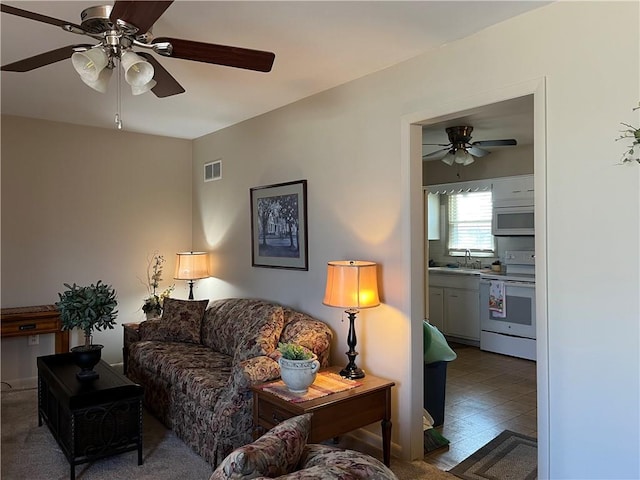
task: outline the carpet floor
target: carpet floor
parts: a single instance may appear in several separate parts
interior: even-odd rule
[[[46,425],[37,427],[37,389],[3,391],[1,395],[1,460],[0,465],[2,479],[19,480],[69,480],[70,468],[65,456]],[[143,465],[137,466],[137,451],[128,452],[76,466],[76,480],[112,480],[116,479],[169,480],[181,479],[198,480],[208,480],[213,468],[151,415],[145,412],[143,423]],[[407,462],[392,458],[391,468],[400,480],[452,480],[454,476],[422,461]]]
[[[458,477],[467,480],[537,480],[537,443],[536,439],[509,430],[505,430],[497,437],[481,448],[450,471]]]

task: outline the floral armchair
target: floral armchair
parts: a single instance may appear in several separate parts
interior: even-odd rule
[[[254,442],[239,448],[226,457],[213,473],[209,480],[256,479],[276,478],[291,480],[354,480],[358,479],[397,480],[396,475],[380,461],[366,454],[321,444],[306,444],[310,428],[312,414],[306,414],[288,419],[274,427]]]

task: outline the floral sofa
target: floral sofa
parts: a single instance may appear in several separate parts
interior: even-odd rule
[[[214,467],[236,448],[252,442],[252,385],[279,378],[277,343],[282,342],[293,342],[307,347],[317,355],[322,367],[328,366],[332,333],[326,324],[298,311],[264,300],[234,298],[214,301],[207,309],[208,301],[188,301],[167,298],[164,303],[163,317],[142,322],[139,326],[138,338],[124,342],[128,377],[145,387],[144,405],[180,438]]]
[[[306,414],[288,419],[274,427],[253,443],[239,448],[226,457],[213,473],[209,480],[256,479],[276,478],[291,480],[354,480],[358,479],[397,480],[396,475],[380,461],[366,454],[350,450],[345,450],[322,444],[306,444],[313,414]]]

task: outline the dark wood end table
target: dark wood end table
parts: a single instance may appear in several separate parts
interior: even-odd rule
[[[357,380],[363,385],[315,399],[298,403],[290,402],[256,386],[252,387],[253,397],[253,411],[254,439],[282,421],[295,416],[307,413],[313,413],[308,442],[316,443],[331,439],[381,420],[383,456],[385,466],[390,466],[391,423],[391,389],[396,383],[368,374],[363,378]],[[338,374],[342,367],[331,367],[322,371]]]
[[[75,466],[100,458],[134,450],[138,450],[138,465],[142,465],[142,408],[143,388],[132,382],[102,360],[93,368],[99,375],[98,379],[83,383],[77,380],[76,375],[80,368],[74,364],[72,352],[55,355],[37,357],[38,377],[38,423],[40,427],[44,420],[70,463],[70,479],[75,480]]]

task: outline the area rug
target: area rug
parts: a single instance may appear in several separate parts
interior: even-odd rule
[[[13,480],[68,480],[70,476],[70,468],[65,456],[46,425],[38,427],[37,412],[37,389],[3,391],[1,397],[1,478]],[[76,466],[76,480],[103,480],[126,479],[147,480],[173,480],[177,479],[206,480],[210,477],[213,468],[152,416],[145,412],[143,424],[143,465],[137,466],[137,451],[128,452]]]
[[[1,439],[0,464],[1,478],[9,480],[69,480],[70,468],[64,455],[46,425],[37,427],[37,389],[3,391],[1,395]],[[208,480],[213,468],[152,416],[145,412],[143,427],[143,465],[137,466],[137,452],[133,451],[80,465],[76,469],[76,480],[115,480],[125,479],[148,480]],[[455,480],[454,476],[422,461],[407,462],[393,457],[390,467],[400,480]]]
[[[458,477],[467,480],[537,480],[537,443],[536,439],[509,430],[505,430],[498,436],[455,467],[448,471]]]

